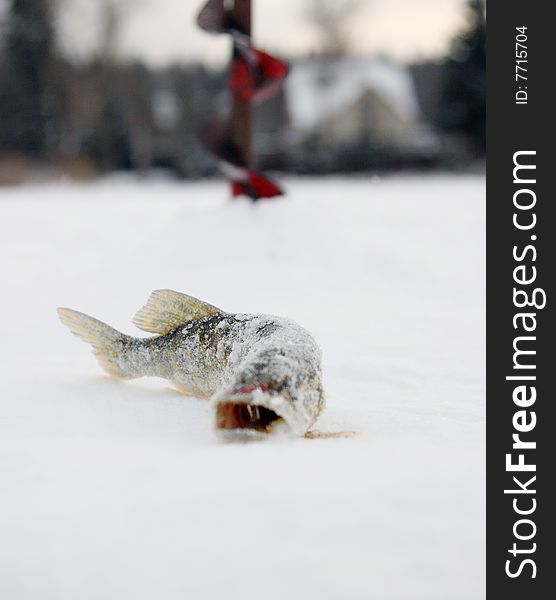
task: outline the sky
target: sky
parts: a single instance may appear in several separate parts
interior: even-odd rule
[[[452,36],[463,23],[465,0],[369,0],[352,23],[352,47],[359,53],[384,53],[403,60],[437,56],[445,51]],[[198,60],[217,65],[227,58],[229,45],[224,36],[211,36],[197,29],[194,18],[206,0],[109,0],[123,3],[118,52],[122,57],[136,57],[155,65]],[[318,35],[304,17],[304,0],[253,0],[255,17],[254,34],[256,43],[263,48],[288,56],[309,52],[319,47]],[[85,56],[98,46],[99,34],[99,8],[104,0],[58,0],[62,5],[60,24],[60,33],[64,48],[78,59]]]

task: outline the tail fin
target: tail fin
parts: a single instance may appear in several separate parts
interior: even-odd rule
[[[84,341],[90,343],[93,348],[93,353],[104,370],[114,378],[127,379],[134,377],[125,371],[121,364],[120,353],[124,343],[128,337],[102,322],[85,314],[66,308],[58,308],[57,312],[62,323],[68,327],[72,333]]]

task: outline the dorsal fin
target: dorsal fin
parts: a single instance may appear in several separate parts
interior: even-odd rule
[[[188,295],[170,290],[157,290],[152,293],[144,307],[138,311],[132,321],[136,326],[144,331],[164,335],[190,322],[223,312],[219,309]]]

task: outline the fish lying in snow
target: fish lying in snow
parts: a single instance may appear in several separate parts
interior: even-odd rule
[[[92,345],[94,354],[106,372],[119,379],[131,379],[146,376],[160,377],[169,381],[184,393],[201,398],[210,398],[215,408],[216,428],[226,430],[245,429],[268,433],[280,429],[301,435],[307,432],[324,408],[325,403],[321,380],[321,355],[317,344],[308,332],[291,320],[263,315],[232,314],[189,296],[169,290],[159,290],[152,293],[147,303],[134,317],[133,322],[139,328],[156,336],[142,339],[128,336],[89,316],[66,308],[59,308],[58,313],[63,323],[76,335]]]

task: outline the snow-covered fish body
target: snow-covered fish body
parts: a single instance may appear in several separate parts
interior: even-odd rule
[[[214,405],[217,427],[221,429],[251,429],[268,432],[276,428],[286,428],[295,434],[304,434],[316,420],[324,407],[324,396],[322,388],[320,350],[310,334],[292,320],[262,315],[229,314],[191,297],[168,290],[160,290],[153,293],[145,307],[134,317],[134,323],[142,329],[159,335],[144,339],[127,336],[88,316],[68,309],[59,309],[59,316],[72,332],[93,345],[93,350],[104,369],[113,376],[124,379],[148,376],[164,378],[186,393],[203,398],[210,398]]]

